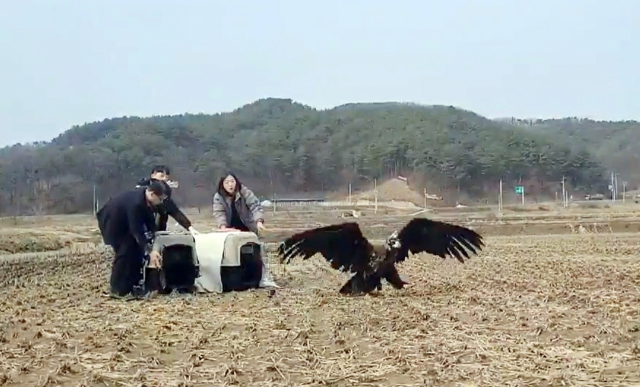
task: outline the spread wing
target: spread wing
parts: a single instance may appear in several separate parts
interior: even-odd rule
[[[476,254],[484,248],[483,237],[476,232],[465,227],[424,218],[414,218],[397,234],[401,245],[400,250],[396,257],[396,261],[400,262],[406,259],[409,252],[415,254],[423,252],[429,253],[444,258],[448,255],[454,257],[459,261],[464,263],[464,258],[469,258],[469,253]]]
[[[307,259],[318,253],[324,256],[327,261],[331,263],[332,268],[345,272],[358,272],[367,271],[373,246],[363,235],[357,223],[349,222],[304,231],[293,235],[282,242],[277,251],[281,258],[281,262],[288,263],[297,256]]]

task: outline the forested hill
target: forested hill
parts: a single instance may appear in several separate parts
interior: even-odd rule
[[[607,139],[608,127],[584,136],[581,129],[567,130],[554,121],[545,121],[526,130],[520,125],[489,120],[471,112],[450,107],[389,103],[344,105],[328,110],[319,110],[284,99],[263,99],[228,113],[211,115],[193,114],[144,118],[122,117],[74,127],[50,142],[24,146],[18,145],[0,150],[0,210],[5,214],[87,211],[91,208],[94,184],[101,202],[120,190],[131,188],[137,179],[147,175],[152,164],[163,163],[172,166],[181,187],[175,192],[182,204],[210,204],[214,186],[222,171],[233,170],[261,196],[307,191],[347,191],[348,184],[368,186],[373,178],[382,179],[400,174],[410,176],[413,185],[418,188],[427,179],[430,192],[452,192],[446,196],[454,201],[457,194],[474,197],[495,197],[500,177],[508,184],[522,183],[531,194],[554,193],[563,175],[573,187],[602,191],[606,186],[604,165],[624,165],[626,161],[617,160],[619,153],[608,154],[599,148],[615,139]],[[582,140],[577,146],[566,141],[576,135]],[[587,144],[594,149],[595,154],[587,150]]]
[[[608,170],[619,173],[621,177],[632,182],[636,185],[640,183],[640,123],[636,121],[596,121],[588,119],[570,118],[563,119],[535,120],[510,119],[509,122],[522,128],[528,129],[532,132],[547,135],[561,134],[564,143],[569,145],[574,144],[578,147],[587,147],[592,153]]]

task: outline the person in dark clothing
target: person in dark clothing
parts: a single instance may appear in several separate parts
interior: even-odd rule
[[[136,189],[118,194],[109,200],[97,213],[98,225],[105,244],[110,246],[114,249],[115,257],[112,268],[110,281],[111,293],[113,297],[121,298],[132,292],[141,279],[145,256],[149,256],[149,268],[161,268],[161,257],[159,252],[152,250],[153,235],[157,230],[154,218],[153,207],[161,203],[167,196],[166,185],[160,181],[153,181],[144,189]]]
[[[160,181],[164,183],[167,190],[167,198],[160,204],[154,207],[154,211],[156,217],[157,231],[166,231],[168,218],[169,215],[177,221],[181,226],[189,231],[193,235],[199,234],[197,230],[194,229],[190,221],[171,198],[172,192],[171,188],[168,183],[170,172],[169,168],[163,165],[157,165],[152,170],[149,178],[144,178],[138,181],[137,188],[142,187],[146,187],[154,181]]]

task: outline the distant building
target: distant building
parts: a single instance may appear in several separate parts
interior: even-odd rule
[[[272,206],[274,202],[278,206],[284,206],[307,205],[316,205],[325,202],[326,198],[322,197],[306,198],[286,198],[288,197],[282,198],[276,197],[276,198],[264,200],[262,203],[263,206],[268,207]]]

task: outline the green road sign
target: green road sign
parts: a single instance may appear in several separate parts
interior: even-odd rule
[[[524,192],[524,187],[522,186],[516,186],[515,189],[515,193],[518,194],[523,194]]]

